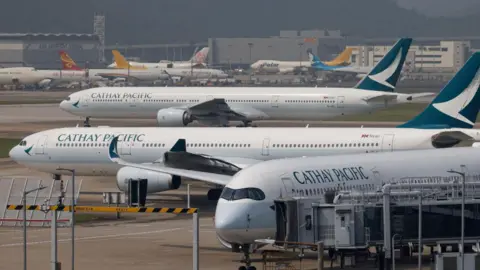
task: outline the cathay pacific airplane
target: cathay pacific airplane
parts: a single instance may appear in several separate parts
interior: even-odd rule
[[[411,183],[442,183],[460,181],[459,177],[446,171],[452,169],[460,170],[461,165],[465,165],[468,170],[468,176],[478,180],[480,176],[480,148],[463,147],[454,149],[418,150],[384,153],[339,155],[335,157],[315,157],[280,159],[263,162],[244,169],[232,176],[225,174],[207,172],[200,170],[171,168],[148,165],[138,165],[123,161],[116,153],[115,149],[111,147],[110,156],[113,161],[123,165],[143,169],[148,168],[153,172],[169,174],[196,179],[225,186],[217,205],[215,216],[215,225],[218,238],[223,245],[234,250],[241,250],[245,253],[247,266],[250,266],[249,254],[251,245],[255,245],[255,240],[274,238],[276,231],[276,224],[274,206],[274,200],[280,197],[315,197],[324,202],[327,194],[334,194],[339,191],[355,190],[360,191],[371,191],[381,187],[385,183],[392,183],[401,182],[406,184]]]
[[[148,169],[153,165],[186,166],[200,160],[213,170],[224,170],[232,174],[244,168],[263,161],[291,157],[333,155],[352,153],[388,152],[404,150],[445,148],[469,146],[480,139],[480,131],[472,129],[480,107],[479,87],[480,83],[480,53],[476,53],[462,69],[421,114],[398,128],[187,128],[136,128],[120,127],[62,128],[43,131],[26,137],[10,151],[10,157],[17,162],[31,168],[54,174],[62,174],[56,169],[59,167],[76,169],[76,175],[116,175],[118,187],[122,190],[126,190],[126,181],[131,178],[148,178],[148,192],[158,192],[179,188],[180,178],[174,175],[152,172]],[[120,156],[128,162],[140,164],[146,168],[134,168],[111,162],[108,158],[108,145],[116,135],[120,142],[117,149]],[[217,199],[222,189],[212,189],[207,196],[211,199]],[[181,139],[188,141],[182,152],[175,145]],[[187,149],[191,154],[185,154]]]
[[[342,115],[368,112],[394,104],[407,103],[419,101],[424,102],[421,98],[434,96],[434,93],[402,94],[393,92],[407,53],[411,43],[411,39],[401,39],[384,57],[370,75],[366,77],[353,88],[291,88],[279,87],[263,88],[252,87],[232,88],[204,87],[173,88],[112,87],[88,89],[71,94],[59,105],[62,109],[76,115],[85,117],[87,127],[91,118],[156,118],[160,126],[184,126],[195,120],[205,125],[226,126],[229,121],[242,121],[247,127],[252,121],[263,120],[321,120]]]

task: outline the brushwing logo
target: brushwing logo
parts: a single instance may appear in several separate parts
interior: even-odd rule
[[[396,87],[392,85],[386,81],[391,78],[394,74],[399,66],[403,53],[404,48],[400,48],[400,49],[395,59],[390,65],[389,67],[382,71],[378,73],[373,75],[369,75],[368,78],[380,84],[390,88],[390,89],[394,89]]]
[[[27,148],[24,150],[26,154],[29,154],[27,155],[31,156],[30,151],[32,150],[33,146],[34,145],[30,146],[31,147]]]
[[[78,105],[79,105],[79,101],[76,102],[71,105],[75,107],[78,108],[79,108]]]
[[[432,104],[438,111],[439,111],[453,118],[469,124],[474,125],[475,124],[460,113],[464,108],[468,106],[475,96],[477,91],[480,86],[480,69],[475,76],[475,78],[461,94],[450,100],[445,102]]]

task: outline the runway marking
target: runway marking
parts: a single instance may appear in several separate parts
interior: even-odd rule
[[[123,234],[103,235],[95,236],[83,237],[79,237],[75,238],[76,241],[81,240],[92,240],[96,239],[115,238],[129,236],[140,235],[151,234],[169,232],[181,230],[186,229],[184,228],[173,228],[169,229],[159,230],[142,232],[128,233]],[[23,246],[23,243],[12,243],[10,244],[6,244],[0,245],[0,247],[8,247]],[[51,243],[51,241],[38,241],[36,242],[27,242],[27,245],[35,245],[42,244]],[[64,242],[71,241],[71,237],[66,239],[58,239],[58,243]]]

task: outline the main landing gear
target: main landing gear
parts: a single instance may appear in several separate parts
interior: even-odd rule
[[[252,121],[241,121],[243,122],[243,126],[242,124],[236,126],[239,127],[257,127],[257,125],[252,124]]]
[[[90,124],[89,119],[90,121],[90,117],[86,117],[85,121],[84,122],[84,127],[91,127]]]

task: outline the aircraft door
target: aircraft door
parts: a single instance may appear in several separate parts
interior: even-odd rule
[[[262,151],[262,155],[265,156],[269,156],[269,152],[270,138],[266,138],[263,140]]]
[[[284,195],[288,197],[293,197],[295,188],[293,182],[290,178],[286,177],[284,178],[282,178],[282,180],[285,190],[285,194],[283,194],[283,192],[279,195]]]
[[[37,143],[35,145],[35,154],[39,154],[41,155],[45,154],[45,148],[47,144],[48,135],[42,135],[37,141]]]
[[[214,99],[212,95],[207,95],[206,97],[206,101],[213,100]]]
[[[123,142],[119,142],[120,146],[120,155],[131,155],[131,147],[133,143],[134,142],[125,142],[121,141]]]
[[[89,107],[89,103],[91,102],[90,96],[82,96],[80,102],[80,106],[84,108],[88,108]]]
[[[342,108],[344,107],[345,97],[343,96],[338,96],[337,99],[337,106],[338,108]]]
[[[278,103],[279,97],[277,94],[276,96],[272,96],[272,100],[271,101],[272,107],[277,108],[278,108]]]
[[[386,152],[393,151],[394,139],[394,134],[386,134],[383,136],[382,143],[382,152]]]

